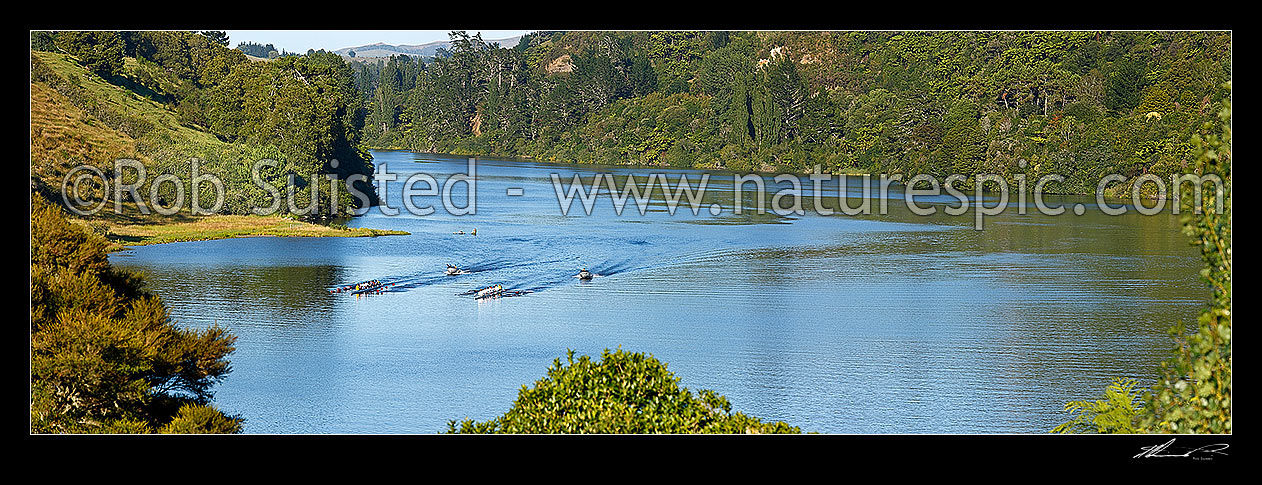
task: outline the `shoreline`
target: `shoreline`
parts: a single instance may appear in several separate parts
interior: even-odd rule
[[[367,150],[384,151],[401,151],[421,154],[454,157],[465,157],[528,161],[539,163],[547,163],[567,166],[608,167],[639,169],[655,169],[714,171],[735,174],[756,174],[760,175],[789,174],[800,176],[810,176],[811,172],[801,173],[790,171],[778,171],[764,167],[746,172],[739,172],[724,168],[690,168],[672,167],[668,165],[650,165],[633,163],[619,164],[594,163],[575,161],[564,161],[550,157],[546,158],[523,155],[505,155],[486,153],[482,154],[462,153],[448,153],[412,150],[404,148],[391,148],[367,146]],[[1104,197],[1112,201],[1128,201],[1132,198],[1129,190],[1118,189],[1118,187],[1129,188],[1135,177],[1128,177],[1124,183],[1110,185],[1109,189],[1105,190]],[[856,171],[852,172],[823,172],[833,177],[843,175],[850,177],[869,177],[877,180],[880,175]],[[1169,192],[1165,198],[1156,197],[1155,190],[1144,190],[1139,197],[1144,200],[1154,201],[1159,200],[1172,201],[1175,195]],[[1044,191],[1045,196],[1068,196],[1095,197],[1096,193],[1086,193],[1067,191]],[[999,193],[993,190],[983,190],[984,194]],[[895,172],[887,175],[907,175],[900,172]],[[900,180],[897,184],[905,187],[904,181]],[[1033,185],[1035,181],[1028,181],[1028,185]]]
[[[373,237],[411,234],[405,231],[364,228],[336,227],[289,219],[277,216],[239,215],[211,215],[207,216],[185,216],[169,222],[146,220],[137,222],[112,220],[69,218],[71,222],[103,237],[109,244],[107,251],[114,252],[125,250],[133,247],[172,243],[251,237]]]

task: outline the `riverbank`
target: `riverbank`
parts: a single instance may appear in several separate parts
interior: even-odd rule
[[[70,218],[71,222],[82,226],[106,238],[111,243],[109,251],[117,251],[132,246],[233,238],[266,236],[281,237],[370,237],[411,234],[405,231],[385,230],[366,228],[352,228],[341,225],[324,225],[288,219],[279,216],[229,215],[194,216],[180,214],[164,220],[148,218],[140,219],[88,219]]]
[[[490,152],[478,153],[461,151],[443,152],[408,150],[404,148],[368,146],[368,149],[379,151],[408,151],[413,153],[449,157],[464,157],[526,161],[547,163],[570,166],[631,168],[636,169],[669,169],[715,171],[736,174],[755,174],[767,176],[786,174],[809,177],[812,172],[798,172],[791,170],[779,170],[775,167],[766,165],[747,171],[734,171],[726,167],[706,166],[684,168],[674,167],[664,163],[657,164],[629,163],[611,164],[586,161],[572,161],[560,159],[554,156],[504,155]],[[1138,177],[1128,177],[1121,181],[1110,183],[1104,190],[1104,200],[1125,202],[1133,200],[1133,187]],[[1173,200],[1174,192],[1170,191],[1165,192],[1165,198],[1161,197],[1155,185],[1150,183],[1141,186],[1139,198],[1146,201],[1165,200]],[[1058,184],[1052,183],[1045,187],[1042,193],[1049,196],[1095,196],[1095,192],[1059,190]],[[880,180],[881,174],[875,174],[853,169],[842,171],[832,171],[823,173],[834,178],[843,175],[849,177],[868,177],[874,180]],[[896,183],[900,186],[904,186],[907,179],[916,175],[897,172],[885,175],[902,177]],[[1021,182],[1009,174],[1003,178],[1011,190],[1015,190]],[[983,190],[984,195],[998,193],[993,183],[988,183]],[[973,193],[973,179],[969,178],[963,185],[965,193]],[[1031,187],[1038,181],[1038,177],[1027,175],[1026,184]],[[1168,182],[1170,177],[1165,177],[1161,181]],[[928,184],[920,184],[923,189]]]

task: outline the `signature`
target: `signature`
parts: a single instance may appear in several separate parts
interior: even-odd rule
[[[1154,458],[1177,457],[1198,459],[1212,459],[1212,457],[1198,456],[1198,454],[1228,456],[1224,451],[1230,446],[1224,443],[1206,445],[1180,453],[1176,453],[1177,449],[1172,449],[1171,446],[1177,439],[1172,439],[1164,444],[1144,447],[1141,448],[1143,451],[1132,458]]]

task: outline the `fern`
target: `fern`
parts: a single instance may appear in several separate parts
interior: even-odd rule
[[[1143,391],[1135,390],[1138,381],[1134,379],[1115,378],[1105,391],[1104,398],[1096,401],[1075,401],[1065,404],[1065,411],[1074,415],[1072,419],[1054,428],[1052,432],[1064,434],[1089,433],[1137,433],[1135,425],[1137,417],[1143,410]]]

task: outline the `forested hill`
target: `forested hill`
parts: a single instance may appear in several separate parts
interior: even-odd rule
[[[423,58],[433,58],[439,49],[450,49],[450,41],[437,41],[416,45],[396,45],[380,43],[337,49],[332,52],[357,59],[379,57],[387,58],[394,55],[405,55]],[[499,44],[506,48],[514,48],[520,40],[520,36],[501,39],[486,40],[486,44]]]
[[[1149,172],[1164,177],[1187,168],[1193,135],[1216,115],[1214,108],[1229,92],[1231,35],[1223,32],[537,32],[523,37],[514,48],[494,48],[475,36],[456,31],[449,47],[429,63],[406,55],[379,62],[353,63],[356,84],[367,106],[364,140],[370,146],[450,153],[537,157],[569,162],[808,172],[817,164],[832,173],[1027,174],[1030,180],[1055,172],[1068,178],[1052,191],[1093,193],[1102,175],[1117,173],[1133,178]]]
[[[339,55],[320,51],[301,56],[290,55],[271,60],[251,59],[239,50],[227,48],[228,38],[221,32],[148,31],[140,32],[34,32],[31,37],[32,189],[60,202],[59,189],[65,175],[77,165],[90,165],[112,174],[115,159],[137,159],[144,165],[149,183],[163,174],[176,174],[183,182],[183,194],[191,194],[192,159],[198,159],[200,174],[215,174],[225,185],[226,198],[219,214],[250,214],[252,209],[271,207],[276,199],[253,181],[251,167],[260,160],[275,160],[278,165],[261,170],[259,179],[279,189],[280,210],[309,218],[330,214],[327,197],[322,202],[319,213],[304,211],[311,206],[309,185],[329,183],[326,174],[336,174],[341,180],[357,173],[372,177],[371,157],[360,143],[364,113],[361,95],[356,91],[351,70]],[[341,189],[336,211],[343,216],[362,202]],[[177,192],[173,183],[160,185],[158,201],[169,205]],[[370,183],[356,183],[372,204],[375,194]],[[291,173],[294,177],[293,211],[285,188]],[[151,185],[146,183],[137,191],[150,199]],[[207,193],[202,200],[214,200],[214,193]],[[325,187],[318,194],[330,194]]]

